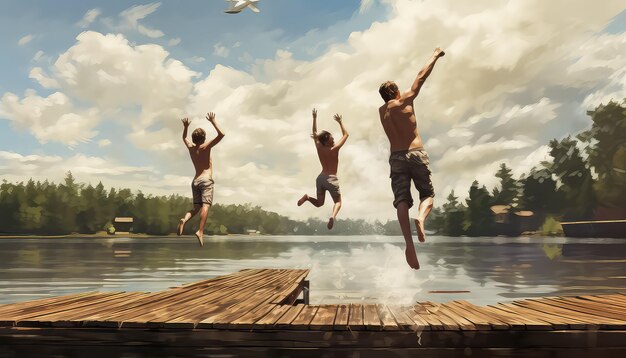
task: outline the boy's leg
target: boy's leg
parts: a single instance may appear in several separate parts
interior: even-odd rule
[[[309,196],[306,194],[305,194],[298,200],[297,205],[300,206],[309,199]]]
[[[401,201],[397,206],[397,215],[400,226],[406,243],[405,254],[407,262],[411,268],[418,270],[420,267],[417,257],[415,247],[412,238],[410,223],[409,218],[409,203],[406,201]]]
[[[206,221],[208,214],[209,208],[209,204],[205,203],[203,203],[201,208],[200,211],[200,217],[199,228],[197,232],[195,234],[198,239],[201,246],[203,246],[203,232]]]
[[[305,201],[309,201],[313,205],[317,207],[321,207],[325,201],[325,191],[323,187],[325,179],[325,176],[320,174],[316,179],[316,186],[317,198],[313,198],[304,193],[303,197],[298,201],[298,206],[301,206]]]
[[[409,208],[414,204],[410,190],[411,180],[410,170],[408,170],[406,162],[402,156],[397,160],[393,159],[393,154],[390,159],[391,171],[391,185],[394,196],[394,205],[397,211],[397,216],[406,245],[405,252],[406,260],[410,267],[416,270],[420,268],[412,236],[409,215]]]
[[[314,198],[309,196],[305,193],[302,198],[298,201],[298,206],[301,206],[304,202],[308,201],[312,204],[317,207],[320,207],[324,205],[325,199],[324,194],[319,195],[321,194],[318,193],[318,198]]]
[[[209,209],[213,202],[214,183],[213,179],[209,178],[209,179],[204,178],[202,182],[201,188],[202,202],[202,206],[200,210],[200,216],[199,229],[195,234],[201,246],[203,246],[203,238],[204,228],[208,214]]]
[[[329,221],[327,225],[327,227],[329,230],[333,228],[334,222],[342,204],[341,198],[340,194],[337,198],[333,198],[334,202],[333,211],[332,210],[332,215],[329,219]]]
[[[178,236],[181,236],[184,230],[184,227],[187,221],[189,221],[191,218],[197,214],[201,207],[201,204],[194,204],[194,208],[186,213],[184,217],[180,219],[180,221],[178,227]]]
[[[431,210],[432,209],[434,200],[433,197],[426,197],[421,200],[419,206],[418,213],[415,219],[416,229],[419,242],[425,242],[425,231],[424,227],[425,221]]]
[[[420,202],[417,214],[415,218],[415,222],[418,239],[421,243],[425,241],[425,221],[433,206],[434,188],[433,188],[431,171],[429,165],[429,158],[424,150],[412,152],[411,159],[412,166],[411,173],[416,189],[420,192]]]
[[[325,192],[321,192],[321,193],[318,192],[317,198],[308,197],[308,201],[312,204],[317,207],[320,207],[324,205],[325,201]]]

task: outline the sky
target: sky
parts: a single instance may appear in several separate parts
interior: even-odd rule
[[[548,158],[548,141],[574,134],[591,126],[586,111],[610,100],[626,99],[626,2],[607,0],[599,7],[595,1],[483,0],[474,1],[408,0],[260,0],[260,14],[246,9],[237,15],[225,14],[227,3],[219,0],[189,0],[182,2],[90,1],[73,2],[3,1],[0,24],[0,179],[16,182],[31,179],[60,182],[69,170],[79,182],[134,189],[153,195],[191,195],[190,184],[194,171],[181,137],[183,116],[192,119],[190,130],[202,126],[210,139],[216,133],[203,116],[211,110],[226,136],[213,151],[215,204],[248,203],[298,219],[329,216],[331,207],[295,206],[303,193],[315,194],[315,179],[321,168],[310,136],[312,108],[318,108],[318,127],[340,136],[340,129],[331,116],[340,112],[350,136],[340,153],[339,176],[343,200],[342,217],[385,220],[395,217],[388,167],[389,145],[379,121],[377,108],[383,104],[377,88],[385,80],[395,80],[406,91],[438,45],[446,51],[414,103],[419,129],[431,160],[436,206],[443,204],[451,189],[463,199],[474,179],[493,190],[499,180],[494,175],[502,162],[509,165],[517,178]]]

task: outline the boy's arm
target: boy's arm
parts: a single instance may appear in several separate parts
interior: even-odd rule
[[[342,136],[341,139],[330,149],[333,150],[338,149],[342,147],[345,143],[349,135],[343,124],[342,120],[342,116],[338,114],[335,114],[334,118],[338,123],[342,132]]]
[[[200,147],[203,149],[212,147],[219,143],[225,135],[222,131],[217,125],[215,121],[215,115],[213,112],[209,112],[206,117],[209,122],[213,125],[217,132],[217,136],[213,139],[207,143],[201,145]]]
[[[312,127],[312,133],[311,137],[312,137],[316,145],[319,143],[318,137],[317,134],[317,125],[316,121],[317,117],[317,110],[314,108],[312,111],[313,122]]]
[[[416,98],[421,88],[425,81],[429,76],[433,69],[435,64],[439,58],[444,56],[445,52],[438,47],[434,51],[432,56],[427,64],[418,74],[410,90],[403,95],[401,99],[412,101]]]
[[[181,119],[184,128],[183,129],[182,138],[187,148],[191,148],[193,147],[193,143],[187,139],[188,129],[190,122],[188,118],[184,118],[182,119]]]

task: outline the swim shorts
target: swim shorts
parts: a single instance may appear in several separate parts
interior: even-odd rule
[[[423,148],[414,148],[414,149],[392,152],[389,158],[391,185],[394,196],[394,200],[393,204],[396,208],[401,201],[408,201],[409,207],[413,207],[413,200],[410,190],[411,179],[419,193],[420,201],[428,197],[434,197],[434,190],[431,178],[431,171],[429,167],[429,156]]]
[[[326,191],[328,191],[335,202],[339,200],[340,196],[340,191],[338,179],[336,175],[331,175],[321,174],[316,178],[317,196],[318,199],[323,197]]]
[[[212,205],[213,196],[214,188],[214,182],[212,178],[207,175],[201,175],[193,180],[191,185],[193,197],[193,204],[205,204]]]

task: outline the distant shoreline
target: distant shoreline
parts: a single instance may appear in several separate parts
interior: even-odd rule
[[[154,235],[142,233],[115,234],[111,235],[103,232],[92,234],[83,234],[77,233],[73,234],[53,235],[16,234],[0,234],[0,239],[47,239],[70,238],[121,238],[152,238],[175,237],[180,237],[175,234],[177,233],[172,233],[165,235]],[[238,234],[216,235],[212,235],[204,234],[210,236],[268,236],[263,234]],[[182,237],[194,237],[190,234],[188,235],[182,235]]]
[[[17,234],[0,234],[0,240],[5,239],[49,239],[70,238],[87,239],[91,238],[98,239],[109,238],[107,239],[124,238],[177,238],[176,232],[165,235],[154,235],[142,233],[115,234],[111,235],[103,232],[92,234],[81,234],[47,235]],[[521,235],[515,237],[527,237],[531,238],[536,237],[565,237],[562,235],[549,235],[538,232],[527,232]],[[236,234],[214,235],[204,234],[208,236],[257,236],[261,237],[266,236],[273,236],[266,234]],[[193,237],[193,235],[182,235],[182,237]],[[464,235],[462,236],[448,236],[451,237],[469,237]],[[360,235],[351,235],[340,235],[343,236],[362,236]],[[399,236],[397,235],[380,235],[383,236]],[[301,235],[286,235],[289,236],[303,236]],[[507,237],[499,235],[493,237]],[[433,236],[438,234],[429,234]]]
[[[105,233],[87,234],[81,234],[78,233],[74,234],[52,235],[15,234],[0,234],[0,239],[30,239],[28,238],[36,239],[71,238],[119,238],[123,237],[130,238],[140,238],[161,237],[176,236],[175,232],[169,235],[154,235],[135,233],[114,235],[110,235]]]

